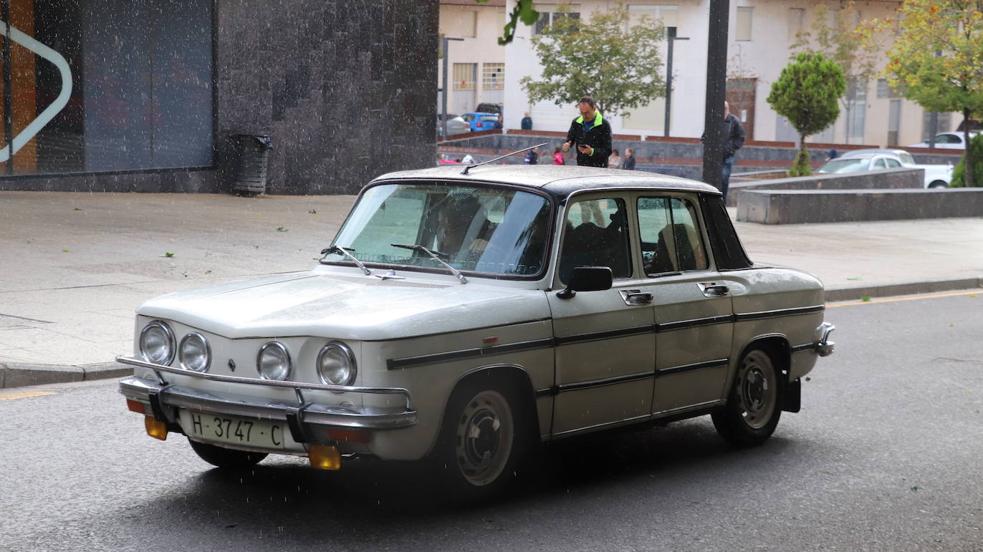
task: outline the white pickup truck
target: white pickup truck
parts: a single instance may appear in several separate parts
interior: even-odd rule
[[[868,166],[856,170],[874,170],[892,168],[898,168],[897,164],[906,168],[920,168],[925,170],[924,184],[925,188],[947,188],[951,181],[954,168],[951,164],[917,164],[911,154],[905,150],[895,149],[864,149],[847,152],[837,159],[854,160],[862,165],[864,160]]]

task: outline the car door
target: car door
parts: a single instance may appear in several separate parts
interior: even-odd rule
[[[638,230],[642,252],[642,269],[654,288],[653,308],[656,325],[656,371],[653,389],[652,409],[654,415],[666,415],[692,408],[713,405],[724,397],[733,335],[732,302],[728,285],[721,281],[720,274],[712,269],[696,196],[683,194],[644,194],[636,199]]]
[[[630,248],[635,239],[629,219],[629,203],[626,195],[604,194],[575,198],[565,210],[557,273],[553,290],[548,296],[553,318],[555,342],[555,388],[553,434],[557,436],[644,419],[650,415],[655,356],[654,326],[651,283],[636,279]],[[613,286],[610,290],[578,293],[569,298],[560,298],[555,290],[563,288],[576,266],[606,266],[612,268]]]

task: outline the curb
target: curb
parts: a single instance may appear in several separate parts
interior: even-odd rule
[[[133,373],[132,368],[117,362],[107,362],[81,365],[58,365],[11,363],[0,363],[0,389],[26,386],[73,382],[124,377]],[[834,302],[860,300],[865,297],[885,297],[983,288],[983,277],[874,286],[856,287],[825,290],[825,302]]]
[[[26,386],[96,380],[121,377],[133,374],[133,368],[116,362],[109,362],[81,365],[57,365],[14,363],[0,363],[0,389]]]
[[[865,297],[869,298],[919,294],[983,288],[983,278],[969,278],[897,284],[874,286],[866,286],[837,289],[829,289],[825,291],[825,302],[833,302],[857,300],[861,300]]]

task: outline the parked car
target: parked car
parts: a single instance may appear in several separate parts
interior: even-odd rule
[[[498,114],[502,113],[502,104],[492,103],[479,103],[475,110],[476,112],[480,112]]]
[[[962,132],[944,132],[936,134],[935,141],[935,148],[946,149],[952,149],[965,150],[966,148],[964,137]],[[929,142],[925,141],[908,147],[926,148],[930,147]],[[970,138],[971,138],[981,133],[978,131],[970,131]]]
[[[752,263],[744,251],[717,189],[699,182],[635,172],[571,166],[481,165],[463,170],[453,166],[386,174],[367,185],[318,265],[311,270],[175,293],[147,301],[137,310],[133,356],[117,360],[134,367],[134,375],[119,382],[129,409],[142,415],[147,434],[158,439],[184,433],[200,458],[221,468],[247,468],[272,453],[306,456],[314,468],[338,470],[349,454],[388,460],[429,460],[458,492],[481,496],[508,484],[521,458],[543,442],[631,424],[660,423],[709,414],[722,438],[741,445],[762,443],[772,435],[783,411],[799,411],[802,381],[820,358],[833,352],[832,325],[825,322],[822,282],[804,272]]]
[[[470,124],[460,116],[448,114],[447,119],[447,131],[449,136],[466,133],[470,132]],[[440,116],[438,114],[437,125],[437,133],[438,137],[443,137],[443,129]]]
[[[863,149],[850,151],[842,155],[839,159],[866,159],[870,161],[869,167],[876,163],[878,167],[867,169],[872,170],[887,168],[897,168],[887,160],[894,159],[904,168],[919,168],[924,170],[924,188],[947,188],[951,182],[954,166],[950,165],[937,164],[917,164],[913,156],[908,151],[897,149]],[[884,163],[874,160],[878,157],[884,158]],[[853,167],[857,165],[846,165]],[[881,166],[881,164],[890,166]]]
[[[492,113],[472,112],[470,113],[465,113],[462,117],[470,126],[471,131],[474,132],[489,130],[493,130],[498,119],[498,115]]]

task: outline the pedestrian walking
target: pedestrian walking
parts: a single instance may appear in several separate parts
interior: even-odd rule
[[[625,155],[622,162],[622,169],[627,170],[635,170],[636,164],[636,160],[633,148],[625,148]]]
[[[597,110],[595,101],[589,96],[583,96],[577,104],[581,115],[574,119],[568,132],[567,139],[561,148],[564,153],[575,147],[577,151],[577,164],[581,166],[607,167],[612,145],[611,130],[610,124],[604,119],[601,113]]]
[[[523,118],[521,119],[520,128],[523,130],[532,130],[533,126],[533,121],[529,114],[530,113],[525,113]]]
[[[565,165],[565,157],[561,147],[556,147],[554,151],[553,158],[553,165]]]
[[[620,169],[622,164],[622,159],[620,153],[618,149],[613,149],[611,154],[608,160],[608,168],[616,169]]]

